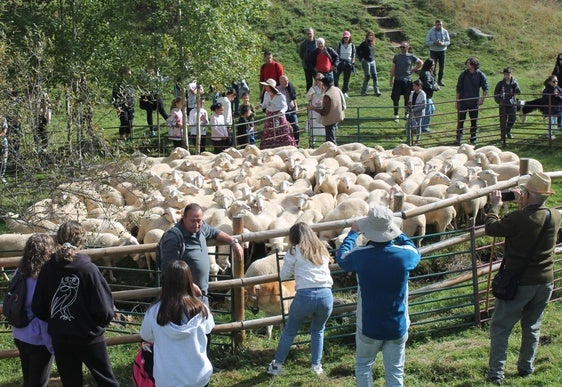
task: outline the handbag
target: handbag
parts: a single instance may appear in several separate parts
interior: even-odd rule
[[[549,208],[542,228],[531,251],[531,254],[524,267],[517,271],[505,268],[505,256],[497,273],[492,280],[492,293],[497,299],[506,300],[511,300],[515,298],[519,284],[521,275],[533,255],[538,243],[542,238],[547,225],[549,223],[551,215]]]

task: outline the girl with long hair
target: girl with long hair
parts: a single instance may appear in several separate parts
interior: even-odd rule
[[[158,387],[172,386],[204,386],[209,383],[213,370],[212,365],[206,354],[207,338],[214,326],[214,319],[208,308],[196,295],[191,272],[187,263],[181,260],[176,260],[167,266],[163,274],[162,289],[160,299],[148,309],[140,329],[140,334],[143,340],[154,342],[154,369],[153,374]]]
[[[304,322],[310,319],[311,347],[311,370],[318,375],[323,373],[321,362],[323,347],[323,338],[326,322],[331,314],[333,306],[333,296],[331,290],[333,282],[330,271],[329,264],[333,261],[324,244],[307,224],[298,222],[289,229],[289,249],[284,258],[284,262],[280,274],[280,280],[295,279],[296,294],[290,307],[288,320],[280,339],[274,359],[268,366],[267,372],[272,375],[281,375],[282,366],[300,327]]]
[[[111,289],[98,268],[87,255],[80,253],[84,246],[86,239],[85,229],[76,221],[69,221],[60,225],[57,234],[58,246],[52,258],[44,264],[37,280],[36,290],[32,302],[32,310],[35,315],[48,323],[48,330],[51,335],[57,367],[63,386],[83,386],[82,363],[87,366],[97,384],[105,386],[119,386],[113,372],[107,349],[104,333],[114,316],[114,307]]]
[[[29,237],[24,248],[23,255],[17,269],[18,273],[23,274],[26,278],[26,293],[25,308],[30,322],[26,327],[20,328],[13,327],[13,337],[19,352],[23,377],[23,386],[47,386],[51,369],[54,350],[52,346],[51,338],[47,331],[47,323],[35,317],[31,309],[31,305],[37,282],[37,278],[42,267],[54,251],[55,244],[53,238],[46,234],[34,234]]]

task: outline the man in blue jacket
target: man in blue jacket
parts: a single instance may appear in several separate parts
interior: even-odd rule
[[[402,386],[404,374],[405,346],[408,336],[409,319],[408,312],[408,282],[409,274],[419,263],[421,256],[411,239],[400,231],[399,227],[393,220],[393,215],[389,208],[376,206],[370,209],[368,216],[355,222],[336,255],[336,261],[343,270],[356,273],[359,285],[358,290],[356,333],[356,362],[355,371],[357,386],[373,386],[372,368],[378,352],[382,351],[385,370],[385,386]],[[355,247],[359,232],[362,232],[369,241],[365,246]]]

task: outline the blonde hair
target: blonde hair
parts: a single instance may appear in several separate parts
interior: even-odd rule
[[[314,231],[306,223],[298,222],[291,227],[288,233],[290,249],[292,250],[298,245],[300,251],[303,257],[314,264],[319,265],[324,263],[324,256],[328,259],[330,263],[333,262],[333,258],[332,258],[323,242],[318,237]]]

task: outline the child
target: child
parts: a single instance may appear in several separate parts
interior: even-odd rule
[[[247,105],[251,111],[250,115],[248,119],[250,126],[250,131],[248,135],[248,143],[251,144],[255,145],[256,144],[254,131],[255,126],[254,124],[255,116],[255,112],[253,107],[251,104],[250,99],[250,95],[248,91],[246,91],[242,93],[241,100],[241,106]]]
[[[196,295],[196,290],[189,267],[183,260],[177,260],[168,265],[164,272],[160,300],[151,306],[146,313],[140,329],[140,334],[143,340],[154,342],[154,364],[153,373],[156,386],[204,386],[209,383],[213,370],[212,365],[206,354],[207,338],[215,324],[212,314],[208,308]]]
[[[244,147],[250,142],[250,135],[253,135],[253,123],[252,121],[253,111],[250,105],[242,105],[240,108],[240,116],[238,121],[237,130],[237,145]]]
[[[210,118],[211,134],[211,140],[214,146],[214,153],[220,153],[230,145],[230,137],[229,133],[228,128],[225,123],[224,111],[224,107],[220,102],[216,102],[210,107],[213,112]]]
[[[200,97],[199,104],[199,117],[201,138],[200,141],[200,152],[204,152],[206,143],[206,127],[209,123],[209,119],[207,111],[204,107],[205,99],[204,97]],[[192,144],[196,146],[197,124],[197,109],[195,108],[190,111],[188,121],[190,128],[190,136],[192,140]]]
[[[422,119],[425,115],[426,105],[426,93],[422,90],[423,86],[423,82],[418,79],[413,82],[413,90],[410,94],[408,106],[410,113],[409,119],[407,121],[406,126],[407,144],[411,144],[412,138],[415,133],[416,139],[414,140],[413,145],[419,145],[421,137],[421,129]]]
[[[182,137],[183,117],[182,113],[183,103],[181,97],[175,97],[172,102],[170,113],[166,121],[169,128],[168,133],[168,137],[172,142],[175,147],[182,147]]]

